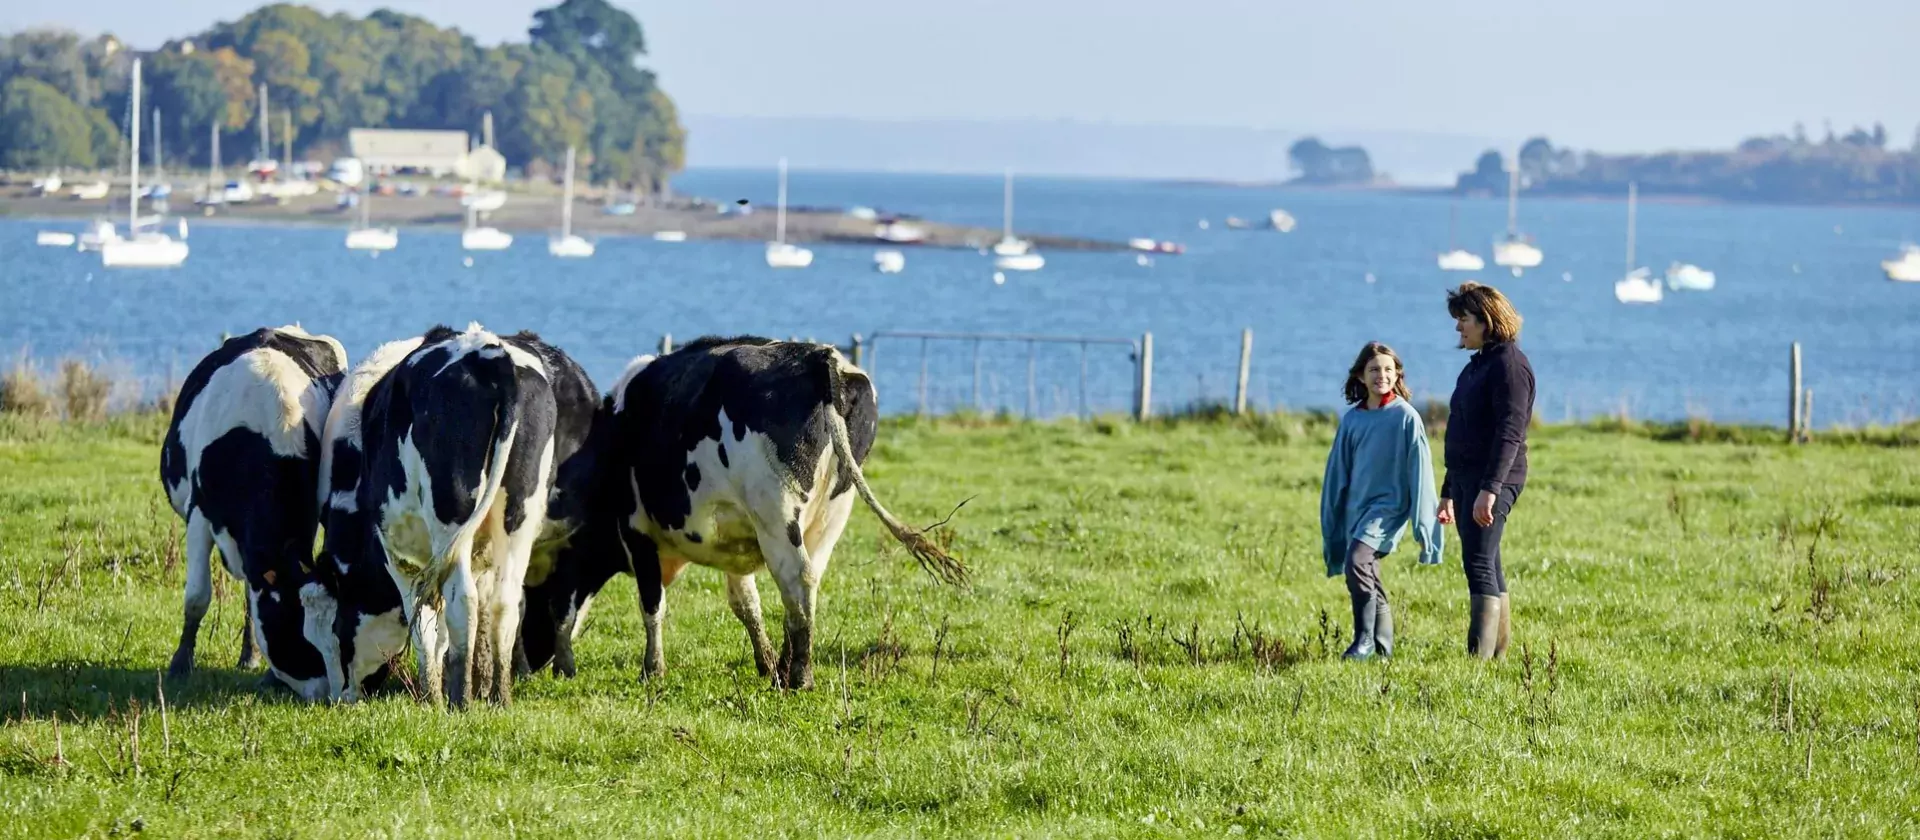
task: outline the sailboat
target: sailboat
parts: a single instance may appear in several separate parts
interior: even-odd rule
[[[1438,268],[1447,271],[1479,271],[1484,269],[1485,265],[1484,259],[1473,253],[1457,247],[1457,230],[1458,208],[1456,203],[1450,211],[1449,238],[1449,250],[1437,257]]]
[[[158,230],[157,223],[150,226],[154,229],[142,230],[142,221],[157,222],[157,219],[143,220],[139,213],[140,202],[139,169],[141,146],[141,96],[142,66],[141,59],[135,58],[132,65],[131,112],[134,116],[129,122],[131,127],[130,208],[128,237],[102,243],[101,250],[103,267],[124,267],[153,268],[176,267],[184,263],[189,253],[188,245]]]
[[[370,251],[376,256],[383,251],[393,250],[397,247],[398,233],[396,227],[372,228],[370,221],[370,205],[372,190],[368,189],[361,193],[359,202],[361,211],[359,224],[347,233],[345,244],[348,249]]]
[[[1635,266],[1635,248],[1637,193],[1637,183],[1630,182],[1627,209],[1627,228],[1626,275],[1614,284],[1614,292],[1617,300],[1627,304],[1658,303],[1664,298],[1661,284],[1653,279],[1648,269]]]
[[[1909,243],[1903,246],[1899,258],[1882,261],[1881,266],[1889,280],[1897,282],[1920,282],[1920,246]]]
[[[1508,225],[1506,238],[1494,244],[1494,261],[1499,266],[1509,268],[1517,278],[1524,269],[1539,267],[1543,260],[1542,251],[1520,235],[1517,224],[1517,201],[1519,185],[1519,172],[1517,164],[1509,172],[1510,176],[1508,210]]]
[[[564,195],[562,213],[562,230],[560,236],[549,240],[549,254],[555,257],[566,258],[585,258],[593,256],[595,249],[594,243],[572,233],[571,226],[574,191],[574,177],[576,150],[572,147],[568,147],[567,166],[564,184]]]
[[[1717,279],[1715,273],[1692,264],[1675,262],[1668,267],[1665,274],[1668,287],[1673,290],[1708,291],[1714,289]]]
[[[811,250],[786,242],[787,161],[784,157],[779,160],[779,178],[777,208],[776,239],[767,245],[765,257],[768,266],[774,268],[805,268],[811,265],[814,256]]]
[[[1010,169],[1006,172],[1003,193],[1003,237],[991,247],[995,255],[994,266],[997,270],[1030,271],[1041,269],[1045,263],[1044,257],[1032,250],[1032,243],[1015,236],[1013,230],[1013,175]]]

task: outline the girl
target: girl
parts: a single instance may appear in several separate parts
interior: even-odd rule
[[[1423,422],[1412,406],[1399,356],[1385,344],[1370,341],[1359,353],[1344,384],[1344,399],[1355,407],[1342,418],[1328,459],[1321,502],[1323,552],[1329,576],[1344,574],[1353,609],[1354,639],[1343,657],[1361,661],[1374,655],[1391,656],[1393,633],[1390,606],[1379,576],[1379,559],[1393,550],[1403,528],[1411,522],[1422,564],[1438,564],[1442,558],[1442,531],[1437,522],[1438,496],[1434,489],[1433,470]]]

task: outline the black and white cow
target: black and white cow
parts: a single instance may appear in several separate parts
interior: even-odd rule
[[[348,361],[340,342],[292,326],[261,329],[229,340],[195,366],[183,383],[161,451],[161,477],[172,507],[186,521],[186,583],[183,632],[168,672],[178,678],[192,671],[197,632],[211,599],[211,550],[218,545],[227,571],[247,584],[248,632],[243,641],[240,667],[256,667],[263,652],[271,675],[308,699],[321,699],[328,684],[321,654],[308,640],[305,604],[321,591],[311,561],[319,513],[315,496],[323,423]]]
[[[510,703],[513,658],[521,615],[522,586],[549,573],[554,556],[581,525],[594,475],[596,396],[590,378],[565,355],[528,332],[503,338],[474,325],[460,332],[439,326],[415,342],[384,346],[350,381],[348,400],[330,421],[329,523],[340,522],[338,542],[330,530],[326,554],[338,573],[338,685],[341,698],[352,700],[410,634],[428,696],[439,702],[442,690],[459,707],[473,695]],[[398,589],[385,591],[371,571],[378,563]]]
[[[812,639],[818,588],[852,510],[855,491],[928,572],[946,582],[965,580],[966,568],[920,532],[911,530],[888,513],[867,485],[860,467],[877,434],[877,397],[870,379],[831,346],[744,338],[703,338],[663,357],[642,356],[630,364],[611,394],[612,427],[602,500],[629,567],[637,577],[648,646],[642,676],[660,675],[665,670],[662,630],[665,588],[689,562],[725,572],[730,605],[746,629],[758,670],[780,688],[810,688]],[[777,667],[763,625],[754,574],[768,568],[785,603],[785,639]],[[589,563],[570,605],[578,611],[618,567]]]

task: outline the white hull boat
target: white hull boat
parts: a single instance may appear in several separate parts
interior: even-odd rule
[[[1517,277],[1526,269],[1537,268],[1543,263],[1544,253],[1520,235],[1517,223],[1517,204],[1519,183],[1518,161],[1510,170],[1507,237],[1503,240],[1495,243],[1493,248],[1494,262],[1501,267],[1507,268]]]
[[[398,231],[394,228],[359,228],[348,231],[345,241],[346,247],[351,250],[360,250],[376,252],[395,250],[398,242]]]
[[[469,251],[499,251],[509,249],[513,240],[512,235],[492,227],[471,227],[462,232],[462,248]]]
[[[994,261],[994,268],[1005,271],[1035,271],[1044,267],[1045,261],[1041,254],[1035,253],[1024,253],[1026,254],[1004,255],[996,257]]]
[[[55,247],[66,248],[75,247],[78,239],[77,235],[70,232],[56,231],[40,231],[36,237],[36,244],[45,247]]]
[[[813,263],[813,251],[790,243],[774,242],[767,245],[765,259],[769,267],[779,269],[790,269],[807,268]]]
[[[141,130],[143,119],[130,120],[131,149],[129,226],[128,237],[116,237],[101,244],[102,266],[109,268],[170,268],[182,265],[191,252],[187,243],[154,229],[142,230],[144,221],[151,228],[157,228],[161,220],[157,217],[142,219],[139,212],[141,192],[140,188]],[[142,61],[135,57],[131,71],[131,113],[141,115]]]
[[[571,226],[574,192],[575,148],[569,146],[564,188],[562,228],[560,235],[549,239],[548,249],[551,256],[568,259],[581,259],[593,257],[596,249],[594,243],[572,233]]]
[[[1903,248],[1900,258],[1882,261],[1881,266],[1890,281],[1901,282],[1920,282],[1920,246],[1908,245]]]
[[[652,236],[653,240],[658,242],[675,243],[685,242],[687,239],[687,234],[683,231],[657,231]]]
[[[1665,275],[1668,288],[1677,291],[1709,291],[1715,288],[1716,278],[1715,273],[1691,264],[1675,263],[1668,268]]]
[[[1438,267],[1442,270],[1471,272],[1484,270],[1485,266],[1485,260],[1479,256],[1463,249],[1457,249],[1439,255],[1437,259]]]
[[[1614,290],[1617,301],[1627,304],[1657,304],[1663,299],[1664,293],[1662,285],[1652,277],[1648,269],[1635,266],[1635,248],[1637,193],[1637,184],[1630,182],[1627,206],[1628,220],[1627,224],[1626,257],[1627,274],[1615,284]]]
[[[897,250],[881,250],[875,252],[873,259],[875,270],[885,274],[896,274],[902,272],[906,262],[904,254]]]

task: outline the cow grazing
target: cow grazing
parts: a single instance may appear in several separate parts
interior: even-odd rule
[[[602,503],[639,586],[647,646],[644,677],[664,672],[662,625],[665,589],[689,561],[726,573],[730,607],[746,628],[757,668],[779,688],[810,688],[812,639],[818,588],[851,512],[855,491],[928,572],[946,582],[963,583],[967,570],[921,532],[911,530],[888,513],[868,487],[860,467],[877,434],[877,397],[870,379],[829,346],[747,338],[703,338],[663,357],[642,356],[631,363],[612,392],[612,426]],[[753,574],[769,568],[785,605],[785,639],[777,666],[763,624]],[[583,609],[588,595],[612,573],[603,561],[588,569],[573,602]]]
[[[172,507],[186,522],[186,584],[183,631],[168,673],[178,678],[191,673],[198,629],[211,597],[211,551],[217,545],[228,573],[247,582],[247,632],[243,640],[240,667],[256,667],[263,652],[271,675],[307,699],[319,699],[327,688],[321,653],[308,641],[305,602],[321,590],[311,561],[319,513],[315,496],[322,426],[348,360],[340,342],[290,326],[262,329],[229,340],[195,366],[183,384],[161,452],[161,477]]]
[[[354,488],[351,499],[329,498],[330,512],[359,518],[359,528],[343,516],[342,540],[327,551],[341,575],[343,600],[339,612],[342,697],[350,696],[390,653],[379,626],[392,623],[378,598],[362,605],[369,561],[379,557],[396,585],[426,691],[437,703],[442,693],[460,707],[473,695],[509,704],[524,583],[547,575],[555,555],[584,519],[586,499],[596,470],[590,448],[596,411],[593,384],[569,358],[529,333],[502,338],[474,324],[460,332],[436,327],[371,383],[357,403],[357,448],[343,412],[329,467],[330,497],[346,485]]]

